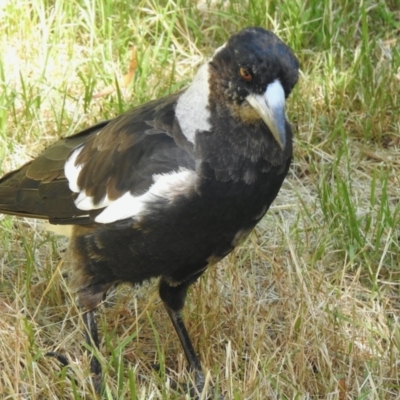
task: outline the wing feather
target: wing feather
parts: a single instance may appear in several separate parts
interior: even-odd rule
[[[92,210],[80,210],[74,202],[79,194],[90,197],[94,205],[106,198],[110,201],[118,199],[128,192],[133,196],[143,194],[153,183],[153,175],[171,173],[182,167],[193,170],[195,166],[192,146],[183,135],[175,118],[175,107],[179,93],[143,105],[133,109],[110,121],[105,121],[72,136],[61,139],[47,149],[35,159],[0,179],[0,212],[8,214],[47,219],[52,223],[71,224],[93,223],[95,217],[101,213],[102,209],[94,206]],[[75,186],[69,182],[70,177],[65,174],[64,167],[76,148],[82,148],[72,166],[77,169]],[[74,192],[71,188],[78,188],[80,193]]]

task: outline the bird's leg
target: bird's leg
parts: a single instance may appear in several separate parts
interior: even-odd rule
[[[90,346],[88,347],[99,349],[99,344],[98,333],[96,319],[94,309],[89,311],[85,311],[83,315],[83,319],[85,326],[85,335],[86,343]],[[90,364],[90,371],[92,375],[93,383],[96,393],[100,393],[101,389],[101,385],[102,373],[101,366],[97,358],[92,354]],[[46,356],[54,357],[65,367],[69,365],[68,359],[63,355],[56,352],[47,352]]]
[[[83,315],[83,320],[86,328],[85,331],[85,335],[86,343],[93,349],[99,349],[99,342],[97,325],[96,318],[94,309],[89,311],[85,311]],[[92,375],[93,383],[96,393],[100,393],[101,390],[102,372],[101,366],[99,360],[92,353],[90,364],[90,371]]]
[[[186,282],[177,286],[170,286],[165,280],[161,279],[159,289],[160,296],[179,338],[189,365],[189,369],[195,373],[195,383],[198,393],[202,393],[205,383],[205,379],[199,359],[196,353],[184,323],[180,312],[184,305],[187,289],[191,282]]]
[[[201,392],[203,390],[205,382],[205,378],[201,366],[200,361],[196,353],[186,328],[183,321],[180,311],[175,311],[171,309],[165,305],[165,307],[174,327],[183,348],[186,358],[188,362],[190,371],[194,371],[195,375],[196,388]]]
[[[92,380],[96,393],[101,394],[102,384],[102,373],[101,364],[94,354],[99,348],[99,339],[95,311],[96,307],[105,299],[107,291],[112,285],[114,281],[106,282],[98,281],[93,281],[93,278],[90,274],[90,270],[86,271],[82,269],[81,264],[77,264],[75,271],[74,281],[75,286],[82,287],[77,291],[78,303],[79,307],[83,310],[82,318],[85,325],[85,337],[91,359],[90,360],[90,369]],[[83,253],[78,253],[80,258]]]

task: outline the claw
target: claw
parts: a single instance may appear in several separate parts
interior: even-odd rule
[[[55,352],[49,352],[45,354],[45,356],[50,357],[56,358],[62,365],[64,367],[69,366],[69,362],[67,358],[59,353]]]
[[[51,357],[56,359],[62,364],[62,368],[67,367],[69,367],[70,364],[67,358],[63,355],[59,353],[55,352],[48,352],[44,355],[47,357]],[[74,378],[72,378],[67,372],[66,377],[68,378],[76,384],[74,385],[78,385],[78,381]],[[67,369],[70,370],[70,368]]]

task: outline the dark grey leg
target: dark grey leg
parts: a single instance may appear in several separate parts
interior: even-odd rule
[[[159,289],[159,293],[181,343],[189,365],[189,369],[195,373],[195,385],[198,393],[202,393],[205,383],[205,378],[202,370],[201,365],[181,316],[180,312],[184,305],[187,289],[191,283],[192,283],[199,277],[197,276],[192,280],[177,286],[170,286],[165,280],[161,279]],[[191,393],[191,395],[196,395],[196,393]]]
[[[94,310],[85,311],[83,315],[83,319],[86,328],[85,333],[86,342],[91,348],[95,349],[99,349],[99,342],[97,325],[96,318]],[[101,393],[102,377],[102,371],[101,366],[97,358],[92,354],[90,364],[90,371],[92,375],[93,382],[96,393]]]
[[[95,312],[93,310],[84,312],[83,318],[85,325],[85,333],[86,343],[92,348],[98,349],[99,345],[98,333],[96,320],[95,316]],[[101,390],[102,378],[102,373],[101,366],[97,358],[93,355],[91,355],[90,367],[90,371],[92,375],[93,382],[96,393],[100,394]],[[58,353],[54,352],[49,352],[45,355],[56,358],[64,367],[69,365],[68,359],[64,356]]]
[[[175,311],[171,309],[165,304],[165,307],[174,327],[182,346],[189,365],[189,369],[195,373],[195,380],[196,388],[200,394],[204,388],[205,382],[205,378],[201,366],[200,361],[196,353],[186,328],[183,321],[180,311]]]

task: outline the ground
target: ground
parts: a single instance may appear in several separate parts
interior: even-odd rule
[[[190,291],[184,315],[210,384],[228,399],[400,399],[399,259],[400,94],[400,1],[258,1],[124,1],[2,0],[0,9],[0,172],[5,173],[33,157],[56,138],[71,134],[97,121],[110,118],[135,105],[172,92],[187,85],[198,66],[233,33],[250,24],[271,29],[293,48],[301,63],[301,78],[288,103],[287,114],[295,129],[295,157],[290,173],[273,207],[243,245],[200,279]],[[67,240],[47,232],[42,222],[1,216],[0,221],[0,398],[5,399],[93,399],[87,356],[83,346],[83,324],[68,285]],[[105,370],[106,398],[131,399],[184,399],[184,394],[171,388],[174,380],[187,380],[183,352],[157,295],[155,281],[140,288],[122,287],[112,292],[98,313],[101,338],[101,360]],[[44,357],[45,352],[56,350],[70,357],[71,371],[62,370],[55,360]],[[162,367],[158,372],[150,367],[155,363]]]

